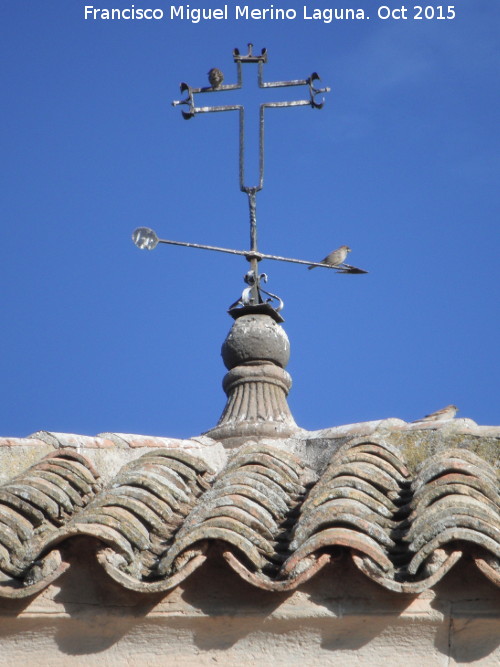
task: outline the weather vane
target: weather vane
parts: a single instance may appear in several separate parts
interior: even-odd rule
[[[283,306],[281,298],[263,289],[262,282],[267,282],[267,275],[258,272],[258,262],[265,259],[304,264],[311,269],[319,266],[334,269],[338,273],[368,273],[363,270],[346,264],[345,260],[351,249],[345,245],[330,253],[320,262],[313,262],[262,253],[258,251],[257,240],[256,195],[263,188],[264,170],[264,117],[265,109],[304,106],[320,109],[324,106],[324,99],[317,100],[318,95],[330,92],[329,88],[316,88],[315,84],[321,79],[315,71],[307,79],[267,82],[263,81],[263,67],[267,60],[267,50],[263,48],[260,55],[253,54],[253,45],[248,43],[248,53],[242,56],[237,48],[233,50],[233,59],[237,66],[237,82],[233,84],[223,84],[224,76],[219,69],[213,68],[208,72],[209,86],[194,88],[183,82],[180,86],[181,93],[187,93],[185,99],[171,102],[173,106],[184,105],[188,110],[182,110],[182,114],[185,119],[190,119],[198,114],[231,111],[237,111],[239,116],[239,180],[240,190],[247,194],[250,214],[250,250],[238,250],[178,241],[159,239],[154,231],[143,226],[134,231],[132,237],[134,242],[139,248],[151,250],[161,243],[222,252],[244,256],[250,263],[250,269],[244,277],[245,282],[249,285],[235,303],[230,306],[229,312],[233,317],[237,317],[250,308],[253,313],[257,309],[270,314],[279,321],[283,321],[279,313]],[[260,104],[259,115],[259,176],[257,185],[248,185],[245,181],[245,109],[243,105],[196,106],[195,95],[207,93],[215,93],[241,89],[243,85],[242,64],[258,64],[258,88],[280,88],[296,86],[308,86],[309,98],[295,101],[271,102]],[[272,301],[278,302],[275,307],[270,305]],[[265,300],[262,293],[270,297]]]

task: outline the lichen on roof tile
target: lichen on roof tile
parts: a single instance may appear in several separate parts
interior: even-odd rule
[[[93,441],[58,435],[56,450],[0,487],[0,595],[14,598],[34,594],[65,571],[65,543],[77,535],[97,542],[99,561],[111,577],[129,589],[146,592],[165,591],[178,585],[208,558],[222,557],[242,578],[254,585],[272,591],[292,590],[329,564],[334,570],[336,559],[349,557],[362,573],[389,590],[414,593],[436,584],[466,553],[472,556],[479,570],[495,585],[500,585],[500,529],[498,479],[494,466],[463,446],[438,450],[414,469],[405,464],[403,449],[393,443],[393,431],[386,429],[379,436],[342,437],[332,444],[324,430],[318,443],[324,453],[305,458],[287,451],[283,439],[276,445],[255,441],[225,452],[221,459],[218,442],[205,437],[184,441],[160,439],[146,447],[131,446],[126,435],[118,445],[106,434],[110,448],[94,448]],[[100,451],[120,453],[125,464],[103,485],[89,458],[103,465]],[[310,455],[314,437],[305,450],[301,434],[296,435],[297,451]]]

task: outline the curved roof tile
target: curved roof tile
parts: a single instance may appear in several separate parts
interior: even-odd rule
[[[75,535],[86,535],[100,542],[98,560],[110,576],[127,588],[144,592],[165,591],[179,584],[213,554],[218,552],[241,577],[258,587],[278,591],[294,589],[330,562],[346,552],[363,573],[389,590],[416,593],[437,583],[464,553],[471,553],[478,568],[496,585],[500,585],[500,499],[495,468],[467,449],[449,449],[427,459],[412,477],[397,448],[371,436],[345,442],[331,458],[319,477],[295,456],[272,445],[254,444],[235,449],[224,468],[217,475],[195,451],[170,446],[149,451],[124,466],[105,489],[100,486],[99,476],[88,461],[73,449],[60,449],[0,487],[0,596],[21,597],[35,593],[55,579],[66,567],[58,546]]]
[[[60,573],[61,560],[57,556],[40,560],[45,542],[55,535],[61,527],[86,506],[100,489],[99,474],[85,458],[71,449],[60,449],[56,453],[48,455],[39,462],[0,487],[0,594],[12,597],[20,596],[41,578],[48,583],[51,573],[56,570]],[[23,590],[23,580],[27,586]]]

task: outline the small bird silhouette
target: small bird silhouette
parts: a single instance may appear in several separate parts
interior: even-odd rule
[[[217,68],[211,68],[208,73],[209,82],[212,88],[218,88],[222,85],[224,78],[223,72]]]
[[[346,245],[342,245],[337,249],[329,253],[325,258],[320,261],[321,264],[325,264],[331,266],[340,266],[344,262],[346,258],[348,253],[351,252],[351,248]],[[312,265],[307,267],[309,270],[317,267]]]
[[[454,418],[458,410],[458,408],[454,405],[449,405],[420,419],[416,420],[411,423],[431,422],[449,420]]]

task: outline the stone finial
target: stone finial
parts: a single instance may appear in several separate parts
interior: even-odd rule
[[[237,318],[222,347],[222,358],[229,371],[223,379],[223,388],[228,398],[226,406],[216,427],[206,434],[217,440],[222,440],[224,445],[229,447],[241,444],[240,439],[266,437],[285,438],[297,432],[298,428],[289,409],[286,398],[292,384],[291,377],[284,369],[289,360],[290,348],[288,337],[280,325],[271,316],[264,314],[246,314]]]

